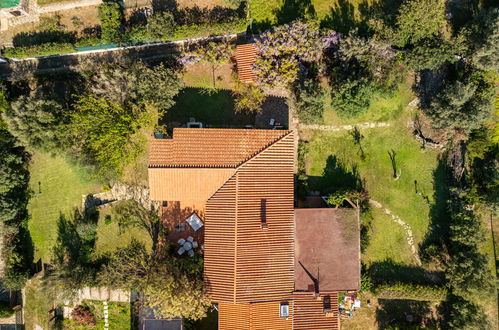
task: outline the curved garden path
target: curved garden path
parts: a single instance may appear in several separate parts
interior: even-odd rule
[[[406,233],[407,238],[407,242],[410,248],[412,253],[420,267],[422,264],[416,247],[414,243],[414,239],[412,229],[411,227],[397,216],[391,212],[388,208],[384,208],[382,204],[374,200],[370,199],[369,203],[379,209],[384,209],[385,214],[389,215],[393,221],[397,223],[398,225],[402,226]]]
[[[382,122],[364,122],[366,123],[361,123],[353,125],[342,125],[344,126],[325,125],[303,124],[299,123],[298,126],[299,129],[310,130],[337,131],[346,130],[352,130],[355,126],[359,129],[371,128],[382,127],[388,127],[392,125],[390,123]]]

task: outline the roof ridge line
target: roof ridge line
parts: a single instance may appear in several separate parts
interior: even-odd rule
[[[243,165],[248,162],[267,149],[278,142],[283,139],[289,135],[294,131],[290,130],[287,130],[287,133],[274,140],[270,143],[263,147],[252,155],[247,158],[239,163],[235,167],[236,170]]]

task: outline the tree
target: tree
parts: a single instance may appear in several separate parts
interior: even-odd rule
[[[45,100],[38,96],[28,97],[30,96],[22,96],[12,103],[10,109],[3,113],[3,118],[10,133],[16,137],[25,147],[47,150],[51,150],[61,146],[64,130],[62,120],[62,106],[57,102],[50,100]]]
[[[479,69],[487,71],[492,70],[499,71],[499,9],[495,8],[495,9],[488,8],[483,10],[477,19],[478,22],[474,32],[471,36],[474,47],[474,50],[472,54],[473,65]]]
[[[429,108],[425,110],[428,115],[432,120],[435,127],[440,128],[459,130],[466,132],[479,128],[483,122],[490,118],[492,109],[493,89],[491,85],[484,80],[483,76],[477,73],[463,79],[455,81],[445,87],[436,95]]]
[[[160,220],[155,209],[151,209],[149,210],[145,208],[139,203],[133,200],[127,200],[119,203],[113,210],[118,222],[120,229],[126,230],[129,228],[140,227],[146,230],[150,236],[153,243],[153,249],[154,251],[158,240],[158,236],[160,228]]]
[[[101,284],[144,292],[143,303],[147,306],[152,307],[157,315],[164,318],[180,317],[196,320],[204,317],[210,304],[203,285],[201,271],[190,272],[187,267],[183,267],[179,260],[167,255],[163,257],[158,252],[148,255],[143,245],[133,240],[127,248],[121,249],[111,256],[110,262],[104,269],[101,275]],[[188,258],[188,262],[195,262],[198,257]]]
[[[113,43],[121,41],[121,26],[123,18],[120,5],[115,2],[105,2],[98,6],[98,16],[101,22],[101,39],[105,42]]]
[[[139,155],[143,153],[146,142],[145,132],[152,129],[157,122],[159,114],[158,110],[152,103],[146,103],[142,105],[127,107],[101,97],[99,98],[92,95],[84,95],[76,102],[74,111],[70,116],[70,122],[68,126],[71,144],[77,153],[81,153],[97,165],[97,173],[101,175],[120,176],[124,167],[134,162]]]
[[[463,40],[459,37],[447,40],[441,37],[438,37],[433,39],[425,39],[420,41],[410,49],[404,52],[402,56],[404,61],[410,69],[417,71],[428,69],[437,69],[445,63],[447,62],[451,63],[455,62],[460,58],[455,55],[463,52],[464,48]]]
[[[479,306],[474,303],[464,299],[457,297],[453,297],[450,300],[450,311],[448,321],[447,323],[450,329],[456,329],[471,330],[478,329],[490,329],[491,327],[484,310]]]
[[[291,100],[294,104],[299,120],[304,123],[318,123],[322,122],[322,117],[324,109],[325,95],[323,87],[314,79],[305,79],[303,82],[296,86],[294,94],[292,94]]]
[[[318,29],[315,25],[309,25],[299,21],[294,22],[294,23],[277,27],[272,31],[262,34],[260,39],[256,43],[258,54],[253,68],[257,77],[257,81],[265,87],[272,89],[275,88],[288,88],[298,77],[300,70],[300,63],[305,62],[314,62],[319,60],[322,56],[325,45]]]
[[[82,68],[81,71],[88,75],[89,90],[99,97],[104,97],[111,101],[127,107],[135,105],[140,105],[146,102],[152,102],[162,111],[168,110],[174,103],[173,99],[178,93],[181,87],[181,81],[175,71],[167,67],[162,63],[153,67],[148,67],[139,61],[133,62],[120,59],[112,63],[102,65],[98,67]]]
[[[248,84],[239,84],[237,90],[233,92],[234,102],[234,106],[237,112],[257,112],[261,111],[261,107],[265,100],[266,96],[263,90],[257,86]]]
[[[148,25],[147,27],[152,37],[159,40],[166,40],[172,36],[175,31],[176,25],[174,17],[171,13],[167,12],[158,12],[151,16],[148,20]]]
[[[350,117],[354,117],[365,111],[369,107],[372,96],[376,90],[376,86],[365,78],[355,80],[347,80],[336,90],[332,90],[332,107],[342,116],[346,118]]]
[[[445,2],[438,0],[408,0],[400,7],[396,25],[397,25],[398,29],[396,37],[396,42],[398,45],[403,46],[410,44],[415,44],[424,39],[431,39],[439,35],[446,21],[445,16]]]

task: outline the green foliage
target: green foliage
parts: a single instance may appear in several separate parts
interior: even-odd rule
[[[62,106],[56,102],[51,100],[46,100],[39,96],[21,96],[11,104],[11,108],[3,114],[3,118],[10,133],[14,136],[26,147],[47,150],[52,150],[60,146],[64,133],[64,129],[62,125]]]
[[[4,87],[1,83],[0,86],[0,131],[6,130],[8,128],[7,127],[3,119],[3,115],[9,110],[9,102],[7,101],[6,92]]]
[[[20,47],[8,48],[2,51],[4,56],[10,58],[20,58],[18,59],[33,57],[38,57],[54,55],[71,53],[76,51],[73,45],[69,43],[44,43],[46,44],[34,45],[36,46]]]
[[[184,25],[177,26],[173,35],[171,39],[176,40],[206,37],[225,34],[229,34],[240,33],[245,31],[247,26],[247,19],[239,19],[231,22],[215,23],[211,23]]]
[[[321,123],[324,110],[325,97],[325,93],[324,89],[319,82],[313,79],[306,79],[296,87],[292,97],[298,117],[301,122],[306,124]]]
[[[332,91],[332,107],[337,111],[340,116],[347,118],[354,117],[366,111],[374,94],[378,91],[375,85],[365,78],[354,80],[347,80],[338,87],[338,89]]]
[[[482,128],[472,134],[467,146],[468,156],[471,164],[470,169],[470,176],[472,188],[472,194],[486,202],[486,205],[491,205],[493,209],[497,204],[499,196],[499,147],[497,143],[493,141],[492,131],[485,128]]]
[[[162,258],[157,255],[148,255],[143,245],[135,241],[130,244],[127,248],[119,250],[112,256],[109,264],[105,268],[101,275],[101,284],[141,291],[145,293],[144,305],[154,308],[156,316],[167,318],[176,317],[189,318],[195,320],[203,318],[210,303],[204,291],[202,277],[198,267],[185,267],[179,260],[169,256]],[[192,273],[193,268],[197,273]]]
[[[70,123],[68,127],[70,139],[73,149],[94,162],[97,166],[97,173],[101,175],[121,175],[124,167],[134,162],[144,151],[146,139],[140,129],[147,128],[152,129],[158,118],[158,109],[150,103],[138,106],[125,107],[119,104],[101,97],[90,95],[82,95],[75,105],[75,110],[70,116]]]
[[[151,37],[155,40],[168,40],[173,34],[176,28],[176,24],[174,18],[172,14],[168,12],[156,12],[152,17],[148,18],[148,23],[147,28],[149,32]]]
[[[266,96],[262,89],[257,86],[248,84],[239,84],[237,91],[233,92],[234,102],[234,107],[237,112],[257,112],[261,111],[261,107],[265,100]]]
[[[362,273],[360,282],[361,282],[360,292],[365,293],[369,293],[373,292],[374,286],[374,285],[370,277],[366,274],[363,274]]]
[[[181,84],[176,72],[163,64],[160,64],[153,67],[149,67],[139,61],[134,62],[122,61],[118,61],[94,67],[92,64],[87,73],[89,75],[88,82],[90,91],[99,97],[103,97],[122,106],[130,107],[134,105],[141,105],[146,102],[153,103],[162,111],[169,109],[174,103],[173,98],[178,94]]]
[[[493,70],[498,71],[499,69],[499,8],[486,8],[481,9],[479,13],[473,18],[468,27],[464,28],[462,33],[466,36],[471,49],[470,53],[472,60],[471,64],[480,70],[489,71]]]
[[[13,315],[14,314],[14,310],[9,305],[9,304],[4,302],[0,302],[0,318],[7,318]]]
[[[396,282],[398,283],[383,284],[375,286],[374,291],[377,297],[383,299],[405,299],[425,301],[446,301],[447,290],[444,286],[425,285],[421,285],[410,283],[406,283]]]
[[[399,45],[402,46],[409,44],[415,44],[424,39],[430,39],[440,34],[442,28],[445,23],[445,1],[423,0],[406,0],[399,9],[399,14],[397,18],[397,25],[398,29],[396,38]]]
[[[224,0],[225,5],[230,8],[235,9],[239,8],[239,7],[243,2],[245,0]]]
[[[450,311],[447,324],[451,329],[461,329],[465,330],[484,329],[491,329],[491,327],[484,309],[474,303],[464,299],[457,297],[452,297],[450,305]]]
[[[435,127],[442,128],[460,130],[466,132],[480,127],[484,121],[490,118],[492,109],[493,89],[491,85],[478,73],[462,79],[454,81],[443,88],[435,97],[431,104],[430,108],[425,111],[432,120]]]
[[[121,8],[119,4],[115,2],[105,2],[99,5],[98,12],[99,10],[98,16],[101,22],[101,38],[104,42],[109,43],[119,42],[121,39],[121,26],[123,18]]]
[[[433,39],[424,39],[419,42],[410,49],[403,53],[402,57],[407,66],[414,71],[419,71],[427,69],[436,69],[446,62],[452,63],[457,61],[458,57],[455,56],[462,52],[464,47],[463,42],[460,38],[454,38],[450,40],[446,40],[442,38],[437,38]]]

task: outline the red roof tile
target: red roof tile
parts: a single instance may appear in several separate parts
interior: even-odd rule
[[[236,60],[238,70],[239,78],[243,82],[248,82],[246,83],[255,82],[256,76],[252,68],[252,66],[255,62],[256,57],[258,53],[254,42],[249,44],[237,45],[236,50],[234,55]]]

